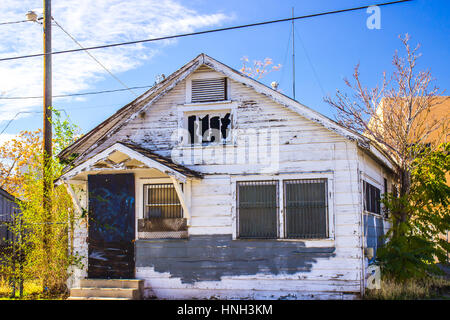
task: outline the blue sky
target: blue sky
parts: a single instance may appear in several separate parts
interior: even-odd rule
[[[332,118],[334,111],[323,100],[324,96],[344,88],[343,77],[351,77],[355,65],[359,63],[364,84],[369,87],[375,86],[381,79],[383,71],[391,72],[391,58],[397,48],[403,53],[398,36],[409,32],[412,44],[420,43],[423,56],[419,61],[419,68],[431,70],[437,85],[450,96],[450,21],[449,17],[450,5],[449,0],[415,0],[411,2],[381,7],[381,29],[368,29],[365,22],[370,15],[364,10],[295,21],[296,97],[298,101]],[[293,6],[296,16],[377,3],[377,1],[336,0],[305,1],[282,0],[274,1],[237,0],[217,1],[196,0],[190,1],[160,0],[161,5],[155,9],[150,0],[120,1],[98,1],[94,7],[82,6],[76,1],[53,0],[54,17],[85,46],[181,33],[290,17]],[[127,49],[91,51],[95,56],[106,65],[129,87],[153,84],[158,74],[168,75],[202,52],[236,69],[242,67],[241,57],[246,56],[251,60],[269,57],[277,64],[282,64],[281,70],[271,73],[262,79],[262,83],[278,82],[283,93],[292,97],[291,22],[190,37],[162,43],[151,43]],[[56,93],[72,93],[123,88],[120,84],[105,72],[83,52],[59,57],[54,66]],[[79,99],[55,99],[54,107],[65,109],[72,121],[80,127],[84,134],[134,98],[129,91],[88,96]],[[26,63],[0,63],[0,94],[4,96],[19,96],[40,95],[42,91],[41,75],[42,58],[35,58]],[[25,24],[18,35],[16,27],[0,28],[0,39],[10,41],[0,46],[0,57],[39,52],[41,43],[39,26]],[[6,11],[0,4],[0,22],[23,19],[23,12],[42,6],[41,1],[6,0]],[[5,104],[0,99],[0,132],[16,111],[38,111],[42,109],[41,100],[28,101],[26,105]],[[15,119],[5,132],[3,139],[22,130],[36,129],[42,125],[42,114],[32,114]],[[76,48],[75,44],[54,29],[54,49]],[[144,93],[144,88],[135,92]],[[153,19],[151,24],[145,19]]]

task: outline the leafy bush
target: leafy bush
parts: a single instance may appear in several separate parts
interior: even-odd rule
[[[383,201],[389,212],[392,226],[386,236],[387,240],[384,246],[377,251],[377,258],[384,274],[394,279],[401,280],[412,278],[424,278],[431,274],[437,274],[441,272],[435,262],[446,263],[448,253],[450,249],[449,243],[442,237],[450,228],[450,188],[447,184],[446,177],[450,168],[450,143],[440,145],[437,149],[432,151],[425,148],[421,156],[414,160],[414,168],[411,172],[411,187],[410,192],[402,197],[396,197],[389,194]],[[407,214],[396,214],[401,210]],[[408,218],[401,220],[401,216]]]

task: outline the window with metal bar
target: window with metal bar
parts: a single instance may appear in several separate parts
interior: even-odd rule
[[[365,181],[363,181],[364,204],[364,210],[373,213],[380,214],[381,212],[381,205],[380,198],[381,200],[380,192],[381,194],[380,189]]]
[[[303,179],[301,180],[290,180],[284,181],[284,185],[285,201],[284,205],[285,209],[285,226],[286,238],[310,239],[323,238],[327,238],[328,234],[328,213],[327,190],[327,179]]]
[[[247,181],[247,182],[237,182],[237,199],[238,221],[238,230],[240,238],[277,238],[278,232],[278,182],[274,181]]]
[[[172,183],[165,183],[163,184],[148,184],[144,185],[144,218],[182,218],[183,216],[182,207],[175,189]]]

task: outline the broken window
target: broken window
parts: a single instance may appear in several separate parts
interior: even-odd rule
[[[175,189],[172,183],[165,183],[163,184],[148,184],[144,185],[144,218],[183,218],[182,207]]]
[[[363,181],[364,203],[364,210],[373,213],[380,214],[381,212],[380,191],[380,189],[365,181]]]
[[[189,144],[196,144],[203,143],[201,144],[218,143],[225,143],[229,140],[231,123],[231,116],[230,112],[225,113],[214,113],[194,114],[187,117],[187,124],[189,135]]]

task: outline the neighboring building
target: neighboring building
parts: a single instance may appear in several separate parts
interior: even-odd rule
[[[88,212],[89,230],[84,222],[77,227],[74,242],[75,250],[85,257],[86,270],[74,269],[68,285],[72,288],[79,286],[82,278],[136,278],[145,280],[145,296],[161,298],[338,299],[357,298],[364,292],[367,260],[364,256],[365,248],[378,240],[363,225],[374,217],[380,217],[379,200],[381,193],[391,188],[394,163],[364,137],[342,127],[335,122],[276,91],[203,54],[194,59],[120,110],[59,154],[62,159],[77,156],[57,182],[65,184],[71,193],[79,213]]]
[[[422,141],[423,144],[433,143],[437,145],[442,143],[446,143],[450,142],[450,96],[438,96],[434,98],[433,105],[427,112],[423,112],[424,115],[420,116],[415,121],[416,126],[413,126],[413,131],[409,136],[414,137],[416,132],[420,137],[423,132],[436,127],[436,124],[442,124],[438,129],[431,132],[427,138]],[[391,103],[389,105],[387,110],[382,108],[386,102],[386,98],[384,98],[376,110],[381,122],[385,116],[384,113],[390,112],[393,109],[397,109],[398,104],[394,102],[402,99],[398,98],[396,100],[390,98]],[[447,233],[442,235],[442,238],[450,242],[450,230]],[[377,125],[373,117],[368,125],[374,126]],[[447,185],[450,185],[450,173],[446,174]],[[418,142],[411,139],[410,143],[413,144]],[[401,115],[394,113],[394,117],[398,117]],[[450,260],[450,251],[447,255]],[[382,123],[377,124],[382,126]],[[405,106],[402,107],[406,110]]]
[[[0,254],[2,249],[2,248],[6,247],[7,243],[12,239],[12,234],[8,226],[12,223],[13,218],[15,210],[18,210],[16,202],[15,204],[16,199],[10,194],[2,188],[0,186]]]

